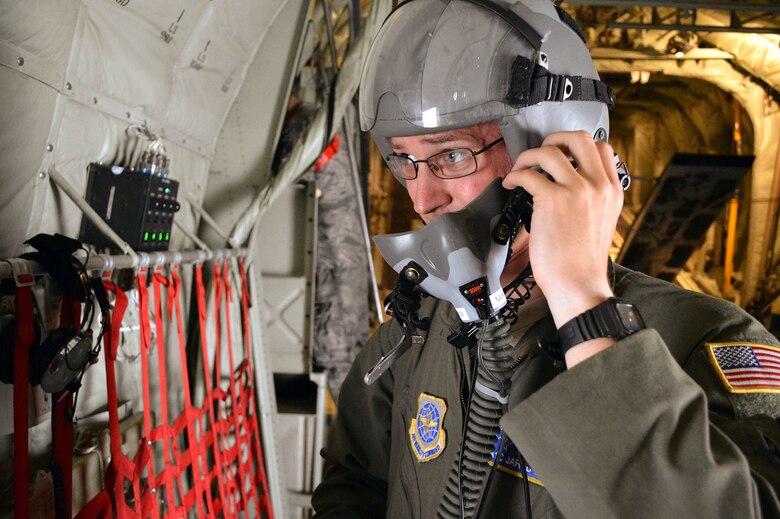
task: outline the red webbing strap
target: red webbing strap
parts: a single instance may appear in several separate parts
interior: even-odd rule
[[[182,362],[182,378],[185,409],[192,409],[191,391],[190,391],[188,370],[186,368],[186,350],[181,312],[180,305],[181,283],[181,279],[178,273],[178,265],[172,265],[170,282],[168,286],[168,295],[167,299],[169,320],[176,320],[178,344],[180,358]]]
[[[14,507],[16,516],[24,518],[30,516],[30,506],[28,494],[29,476],[28,415],[29,385],[29,354],[35,340],[32,294],[29,286],[17,286],[16,295],[15,341],[14,352],[14,497]]]
[[[220,315],[223,287],[221,277],[221,263],[218,259],[213,266],[214,303],[215,337],[215,365],[214,369],[216,376],[216,382],[215,387],[221,388],[221,328]]]
[[[339,141],[338,134],[335,134],[329,145],[325,149],[315,162],[313,169],[315,173],[321,171],[332,158],[339,150]]]
[[[146,439],[141,439],[135,458],[131,461],[123,454],[118,411],[118,401],[116,385],[115,363],[120,336],[120,330],[124,314],[128,304],[127,296],[121,289],[109,281],[104,279],[104,286],[108,292],[115,294],[114,306],[108,322],[108,333],[104,334],[104,349],[106,353],[105,361],[108,403],[111,457],[105,476],[105,489],[112,496],[117,518],[132,518],[147,517],[151,512],[150,495],[148,485],[141,489],[141,478],[144,467],[148,464],[151,453]],[[125,501],[124,480],[130,480],[132,488],[135,511]],[[101,509],[96,505],[82,511],[84,519],[95,519],[104,515],[87,515],[91,513],[102,514]]]
[[[118,287],[109,281],[103,281],[106,291],[115,294],[115,300],[112,313],[108,318],[108,333],[104,334],[104,349],[106,357],[106,370],[110,437],[112,458],[116,458],[121,452],[121,438],[118,414],[118,400],[116,386],[115,364],[120,337],[120,330],[124,315],[128,305],[127,295]]]
[[[213,390],[208,352],[207,321],[207,308],[205,290],[202,273],[202,266],[199,262],[195,267],[196,292],[201,343],[201,350],[204,375],[205,398],[203,404],[208,410],[211,427],[208,433],[209,440],[211,444],[215,461],[213,472],[209,478],[216,477],[218,484],[219,499],[213,502],[215,513],[227,506],[227,501],[223,484],[224,478],[221,454],[221,445],[218,432],[212,392]]]
[[[148,294],[146,273],[147,267],[141,267],[138,272],[137,279],[139,302],[139,315],[141,339],[142,380],[144,429],[144,441],[151,447],[152,428],[151,423],[151,409],[149,389],[149,364],[148,353],[151,346],[151,327],[149,319]],[[155,498],[156,488],[152,487],[150,494],[146,496],[141,505],[144,512],[150,505],[152,515],[155,519],[159,518],[159,509]],[[150,484],[154,485],[156,473],[154,467],[154,456],[149,453],[147,465],[147,478]]]
[[[161,411],[161,425],[153,433],[151,439],[158,440],[162,442],[164,460],[162,472],[158,475],[156,487],[165,486],[168,514],[186,514],[183,508],[176,505],[174,482],[174,477],[178,484],[180,495],[184,496],[181,480],[178,476],[178,464],[172,464],[172,459],[170,445],[170,440],[173,435],[169,425],[168,402],[167,374],[163,320],[162,291],[161,286],[170,284],[165,276],[156,271],[153,275],[153,285],[155,308],[155,317],[158,363],[159,390]]]
[[[247,466],[251,461],[251,451],[247,450],[247,455],[245,460],[242,447],[246,442],[246,416],[242,407],[243,400],[237,390],[235,376],[236,371],[235,367],[232,334],[230,307],[233,296],[228,267],[229,267],[229,260],[222,263],[222,281],[225,293],[225,324],[230,374],[229,393],[232,404],[230,416],[233,424],[235,437],[236,460],[239,480],[237,486],[240,493],[243,511],[248,514],[250,498],[256,495],[255,483],[248,477]],[[250,495],[247,489],[247,479],[254,491]]]
[[[248,286],[247,276],[243,258],[238,259],[239,272],[241,281],[241,295],[242,313],[245,354],[246,360],[250,362],[250,370],[251,368],[251,332],[249,325],[248,309],[252,304],[251,297],[249,293]]]
[[[70,519],[72,515],[72,476],[74,432],[72,419],[73,415],[73,394],[67,389],[52,395],[52,426],[53,454],[52,470],[55,492],[55,510],[57,519]],[[81,304],[65,294],[62,303],[60,326],[67,325],[79,328],[81,319]]]
[[[216,402],[217,408],[217,421],[212,424],[222,433],[219,435],[221,454],[223,462],[223,478],[219,484],[225,487],[224,492],[228,499],[225,506],[229,507],[226,511],[232,515],[238,514],[236,499],[236,489],[235,470],[231,461],[236,457],[237,445],[237,440],[230,448],[225,438],[230,436],[230,425],[236,410],[231,406],[230,417],[224,416],[228,411],[226,402],[230,395],[221,386],[221,330],[221,311],[224,287],[222,276],[222,262],[218,260],[214,262],[213,271],[214,297],[215,341],[215,368],[216,384],[213,390],[213,398]]]
[[[222,265],[222,279],[225,295],[225,323],[229,362],[230,371],[231,375],[235,373],[234,356],[233,351],[232,330],[230,312],[230,303],[233,299],[233,293],[228,269],[229,261],[225,261]],[[231,384],[230,390],[233,391],[234,389],[233,385]]]
[[[257,465],[256,479],[263,491],[260,509],[266,508],[269,519],[273,519],[273,509],[271,505],[266,476],[257,414],[257,407],[255,403],[255,382],[251,352],[251,331],[248,310],[252,303],[245,266],[243,258],[239,258],[238,263],[241,282],[241,298],[245,352],[245,362],[248,375],[249,393],[248,407],[252,414],[251,419],[247,417],[251,432]]]
[[[102,490],[81,509],[75,517],[75,519],[107,519],[113,517],[109,493],[105,489]]]
[[[181,280],[178,272],[179,266],[174,263],[171,267],[171,280],[167,299],[169,320],[174,318],[173,312],[175,308],[175,314],[184,397],[184,402],[187,434],[192,472],[194,482],[195,496],[198,517],[205,517],[203,507],[203,496],[204,492],[200,464],[202,460],[204,469],[206,468],[206,461],[205,450],[195,434],[195,424],[202,426],[200,419],[202,414],[193,408],[191,397],[183,325],[182,321],[180,296],[181,292]],[[210,518],[213,514],[213,506],[210,490],[207,494],[208,512]],[[175,452],[180,453],[177,438],[179,433],[175,432],[173,437],[174,441]],[[180,473],[184,468],[182,458],[178,466]]]

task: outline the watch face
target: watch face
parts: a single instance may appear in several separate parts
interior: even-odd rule
[[[620,320],[625,328],[632,331],[640,329],[645,326],[642,319],[635,307],[629,303],[618,302],[615,305]]]

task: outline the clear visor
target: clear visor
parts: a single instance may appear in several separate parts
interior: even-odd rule
[[[534,61],[535,52],[532,46],[508,24],[484,8],[462,0],[429,0],[407,2],[393,12],[380,30],[369,52],[362,76],[359,99],[361,129],[385,136],[411,134],[417,129],[447,129],[499,118],[518,112],[504,102],[509,86],[512,64],[519,54]]]

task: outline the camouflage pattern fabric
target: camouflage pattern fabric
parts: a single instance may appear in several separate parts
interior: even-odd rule
[[[343,381],[356,355],[367,341],[369,329],[369,308],[368,265],[360,225],[354,187],[350,170],[348,154],[343,148],[344,138],[340,136],[342,149],[332,157],[323,169],[314,174],[321,194],[319,202],[313,353],[314,370],[327,370],[329,388],[336,402]]]

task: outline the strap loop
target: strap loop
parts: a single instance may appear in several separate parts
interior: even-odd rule
[[[510,85],[504,101],[516,108],[522,108],[538,104],[542,102],[591,101],[605,103],[610,110],[615,107],[615,95],[613,90],[600,80],[576,76],[553,74],[544,67],[533,63],[527,58],[523,56],[517,56],[512,66]]]
[[[30,517],[30,506],[28,494],[29,477],[28,412],[29,387],[29,353],[35,339],[33,327],[34,323],[32,292],[27,284],[17,286],[16,295],[15,342],[14,349],[14,500],[15,514],[21,517]],[[14,271],[18,285],[20,276]]]
[[[10,258],[6,260],[10,264],[17,287],[32,286],[35,282],[31,267],[28,260],[17,258]]]

